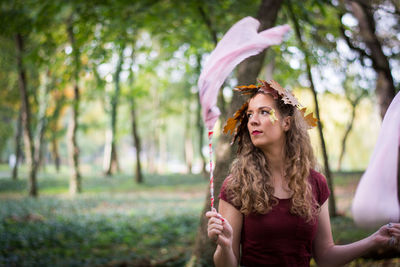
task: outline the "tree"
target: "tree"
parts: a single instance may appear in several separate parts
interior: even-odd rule
[[[320,114],[318,101],[317,94],[314,84],[313,77],[311,71],[311,62],[309,57],[309,53],[306,48],[305,42],[303,40],[301,31],[299,23],[293,10],[293,7],[289,0],[288,1],[288,12],[292,22],[294,24],[296,36],[299,43],[300,48],[303,53],[305,57],[306,69],[307,76],[310,83],[310,89],[312,90],[314,101],[315,106],[316,116],[318,120],[318,128],[321,146],[323,153],[324,165],[325,169],[325,173],[330,191],[332,192],[329,198],[329,205],[330,215],[334,217],[337,216],[336,208],[336,204],[333,185],[329,163],[327,149],[323,133]]]
[[[349,123],[347,124],[345,132],[342,138],[341,146],[341,150],[339,156],[337,170],[339,171],[341,170],[343,158],[346,150],[346,145],[347,139],[353,127],[356,115],[356,111],[359,104],[362,99],[367,96],[368,91],[364,89],[359,87],[356,83],[356,77],[352,77],[347,75],[343,86],[345,90],[345,95],[347,100],[351,106],[351,117]]]
[[[131,117],[132,133],[136,155],[135,178],[135,179],[138,184],[143,182],[143,176],[142,171],[140,154],[142,149],[141,143],[141,139],[139,135],[135,101],[134,82],[133,63],[134,65],[135,57],[134,48],[132,48],[131,60],[131,64],[129,70],[129,87],[131,87],[130,93],[128,97],[130,106]]]
[[[68,128],[68,141],[69,161],[72,168],[71,169],[70,183],[69,190],[72,195],[82,192],[81,181],[81,176],[79,168],[79,149],[77,141],[77,136],[79,112],[80,100],[79,79],[79,75],[81,68],[80,50],[77,44],[75,35],[74,30],[74,16],[71,14],[67,21],[67,32],[70,44],[72,48],[73,74],[72,78],[73,88],[73,97],[71,110],[72,112]]]
[[[53,103],[55,104],[53,110],[52,115],[50,116],[48,124],[49,124],[50,135],[49,137],[51,145],[51,152],[57,172],[60,172],[61,159],[59,151],[59,138],[64,134],[60,127],[60,120],[65,112],[67,107],[66,102],[66,97],[64,92],[60,91],[56,91],[53,95]]]
[[[201,265],[202,266],[213,266],[213,254],[215,250],[215,245],[207,238],[207,226],[208,220],[204,215],[206,211],[210,209],[210,192],[208,191],[203,210],[201,214],[200,222],[192,255],[191,264],[193,266]],[[222,136],[218,142],[216,150],[216,166],[214,174],[214,191],[219,192],[223,181],[227,175],[234,153],[232,147],[229,145],[230,141],[230,136]],[[265,51],[257,55],[249,58],[240,64],[237,69],[237,76],[238,84],[243,85],[255,83],[263,64],[266,52]],[[261,31],[274,26],[283,1],[271,1],[263,0],[259,7],[257,17],[261,24],[259,30]],[[234,94],[227,116],[228,114],[232,114],[240,107],[242,100],[239,95]],[[218,206],[218,200],[216,197],[215,206]]]
[[[17,180],[18,178],[18,168],[21,156],[22,156],[21,142],[22,132],[22,110],[20,110],[17,121],[17,130],[15,136],[15,163],[12,169],[12,178],[13,180]]]
[[[21,98],[22,112],[22,121],[24,129],[24,136],[26,152],[27,161],[29,166],[29,195],[35,197],[38,195],[37,182],[37,172],[38,164],[35,160],[35,156],[33,136],[31,128],[31,106],[29,102],[28,95],[26,76],[26,71],[23,63],[24,45],[24,36],[20,33],[16,33],[15,38],[17,50],[17,61],[19,81],[19,89]]]
[[[388,58],[383,52],[381,43],[376,33],[376,24],[374,18],[373,6],[372,5],[373,1],[367,0],[369,1],[348,0],[346,3],[351,12],[358,19],[358,34],[354,34],[351,38],[349,31],[346,31],[344,25],[342,28],[343,36],[350,48],[358,52],[362,60],[366,57],[372,61],[372,65],[377,74],[376,89],[375,89],[380,107],[380,112],[382,119],[395,95],[395,88]],[[344,12],[340,13],[340,19],[342,19]],[[361,44],[363,42],[364,49]]]
[[[111,104],[110,102],[111,110],[110,117],[111,126],[107,133],[105,148],[105,154],[104,156],[107,163],[106,166],[105,175],[110,176],[118,170],[117,149],[116,139],[117,111],[119,102],[120,92],[120,75],[124,61],[124,55],[125,43],[122,43],[118,49],[118,61],[115,72],[114,77],[114,90],[111,97]]]

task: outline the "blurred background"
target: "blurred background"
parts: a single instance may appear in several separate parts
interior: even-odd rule
[[[383,117],[400,84],[400,4],[398,0],[306,0],[301,2],[286,0],[220,0],[216,1],[122,0],[53,1],[41,0],[1,0],[0,16],[0,266],[210,266],[213,245],[207,242],[202,213],[209,208],[208,183],[208,144],[207,133],[202,121],[198,96],[197,79],[207,58],[225,32],[237,21],[246,16],[259,18],[262,29],[288,23],[292,29],[280,46],[273,46],[261,55],[244,62],[231,74],[221,90],[218,100],[222,115],[214,130],[216,193],[227,174],[234,150],[228,146],[230,137],[222,136],[221,131],[226,119],[236,110],[238,101],[232,90],[236,85],[255,83],[257,79],[273,79],[294,93],[301,103],[318,116],[320,125],[309,131],[321,171],[325,174],[334,193],[330,204],[335,242],[340,243],[352,242],[371,233],[373,229],[358,229],[352,222],[350,208],[355,189],[373,151]],[[400,266],[396,254],[384,252],[354,261],[351,266]]]

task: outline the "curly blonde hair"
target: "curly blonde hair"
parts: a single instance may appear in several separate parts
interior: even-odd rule
[[[279,200],[274,196],[274,189],[271,180],[271,174],[268,160],[260,148],[253,146],[247,126],[248,120],[246,114],[247,108],[245,108],[242,113],[241,123],[238,128],[238,149],[237,156],[231,166],[230,177],[226,187],[226,191],[233,204],[240,208],[241,213],[247,215],[251,213],[267,214]],[[290,116],[290,129],[286,132],[284,176],[287,180],[288,186],[292,193],[290,213],[301,216],[308,222],[313,221],[320,208],[312,193],[312,188],[309,182],[310,169],[315,168],[315,159],[307,130],[307,126],[299,110],[291,105],[284,104],[280,97],[275,102],[277,108],[282,117]],[[247,103],[258,94],[265,93],[258,91],[250,97]]]

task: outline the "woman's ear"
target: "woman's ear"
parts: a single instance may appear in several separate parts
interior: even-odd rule
[[[285,132],[289,130],[291,126],[291,124],[292,116],[286,116],[283,120],[283,129]]]

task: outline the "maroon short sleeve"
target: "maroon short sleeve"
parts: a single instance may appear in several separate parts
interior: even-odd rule
[[[314,194],[319,205],[323,205],[328,198],[330,194],[330,191],[325,177],[320,173],[314,170],[310,170],[310,176],[312,180],[312,182]]]
[[[230,179],[230,176],[228,176],[224,181],[221,187],[219,196],[218,197],[223,200],[227,202],[233,206],[237,209],[240,210],[240,207],[235,206],[232,201],[227,192],[226,188],[228,183]]]

